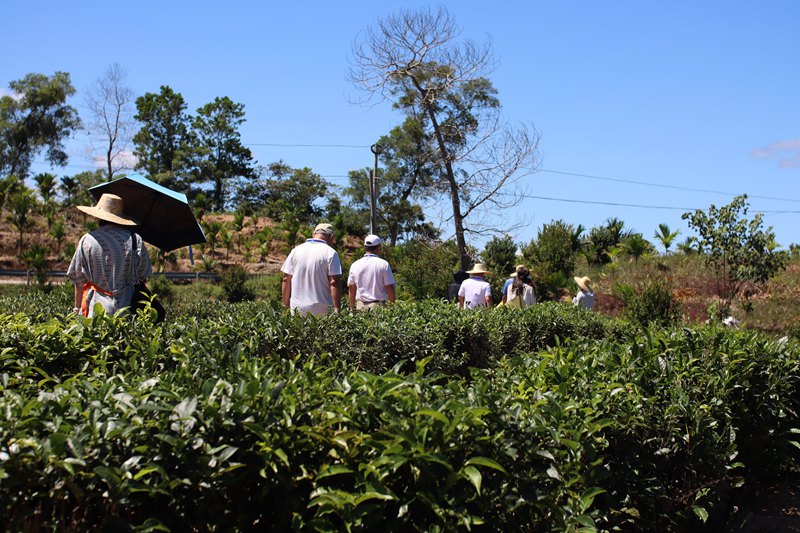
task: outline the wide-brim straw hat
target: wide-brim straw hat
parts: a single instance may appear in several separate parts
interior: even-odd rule
[[[124,214],[123,199],[117,195],[108,193],[103,193],[95,206],[77,206],[77,209],[89,215],[101,220],[125,226],[135,226],[139,223],[135,219]]]
[[[593,292],[591,284],[591,279],[585,276],[583,277],[574,276],[574,280],[579,287],[583,290],[589,292]]]
[[[466,271],[467,274],[489,274],[491,273],[488,269],[487,270],[485,265],[481,263],[476,263],[471,270]]]

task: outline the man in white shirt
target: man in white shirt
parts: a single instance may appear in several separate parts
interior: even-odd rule
[[[395,282],[391,268],[387,261],[379,257],[381,239],[375,235],[368,235],[364,240],[365,256],[351,264],[348,278],[349,300],[351,310],[366,310],[373,307],[385,305],[387,301],[391,303],[395,303]]]
[[[325,315],[332,306],[336,312],[340,312],[341,298],[341,290],[340,281],[342,272],[340,259],[337,252],[331,247],[334,232],[331,224],[321,223],[314,230],[312,237],[292,250],[280,270],[284,273],[282,283],[282,305],[303,315],[310,313],[317,316]]]
[[[484,280],[485,275],[490,274],[484,264],[476,263],[472,270],[466,271],[471,277],[462,282],[458,295],[459,299],[459,308],[463,308],[467,307],[473,309],[480,307],[492,307],[492,300],[490,284]]]

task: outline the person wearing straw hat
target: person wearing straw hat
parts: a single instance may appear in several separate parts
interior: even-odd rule
[[[123,200],[117,195],[107,193],[101,195],[95,206],[77,206],[78,210],[91,216],[99,221],[99,227],[81,237],[67,271],[67,276],[74,284],[74,311],[88,317],[93,316],[98,303],[109,315],[131,305],[135,286],[139,281],[144,282],[152,273],[151,259],[140,236],[133,231],[138,222],[125,214]]]
[[[574,281],[578,286],[579,290],[577,294],[573,299],[573,305],[590,310],[591,310],[595,301],[595,294],[592,288],[590,278],[585,276],[581,277],[575,276]]]
[[[503,297],[504,304],[510,307],[525,308],[530,306],[536,303],[536,296],[530,272],[527,267],[520,265],[516,271],[512,282],[507,289]]]
[[[282,305],[302,315],[311,314],[319,316],[328,313],[331,307],[338,313],[341,305],[341,280],[342,270],[339,255],[331,246],[334,236],[334,227],[328,223],[321,223],[316,226],[310,239],[294,248],[288,255],[281,268],[283,273],[282,286]]]
[[[526,268],[525,265],[520,264],[515,266],[515,271],[509,275],[509,278],[505,280],[501,290],[501,300],[504,305],[507,299],[507,293],[508,289],[512,284],[516,278],[518,273],[521,268]]]
[[[379,256],[382,240],[376,235],[370,234],[364,240],[365,255],[351,265],[348,277],[349,302],[351,311],[361,311],[386,305],[387,301],[391,304],[395,303],[395,281],[390,264]]]
[[[476,263],[472,269],[465,272],[471,277],[462,282],[461,286],[458,293],[459,303],[459,308],[468,308],[473,309],[481,307],[492,307],[492,297],[490,284],[484,279],[486,275],[491,273],[482,263]]]

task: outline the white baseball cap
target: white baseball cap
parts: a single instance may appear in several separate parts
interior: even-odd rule
[[[377,246],[381,244],[382,242],[381,238],[376,235],[372,235],[372,234],[365,237],[364,244],[366,246]]]

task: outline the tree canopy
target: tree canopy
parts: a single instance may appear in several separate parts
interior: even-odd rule
[[[471,216],[470,231],[495,231],[486,216],[489,211],[497,212],[516,204],[520,199],[518,192],[510,186],[520,177],[533,171],[537,163],[538,133],[532,126],[513,128],[501,122],[499,101],[491,81],[486,77],[492,66],[491,44],[477,45],[470,40],[458,40],[459,30],[447,10],[441,6],[437,11],[426,8],[387,16],[365,32],[353,47],[353,65],[350,72],[351,81],[371,97],[375,96],[389,100],[423,131],[418,140],[424,140],[421,154],[429,154],[437,191],[449,198],[460,265],[467,269],[469,260],[465,236],[465,219]]]
[[[65,166],[68,161],[68,155],[64,147],[64,142],[81,124],[77,110],[66,103],[67,99],[75,93],[68,72],[57,72],[51,76],[34,73],[26,75],[23,79],[10,82],[8,87],[14,92],[13,96],[3,95],[0,99],[0,176],[15,176],[21,181],[28,177],[33,159],[44,150],[45,159],[54,166]]]

